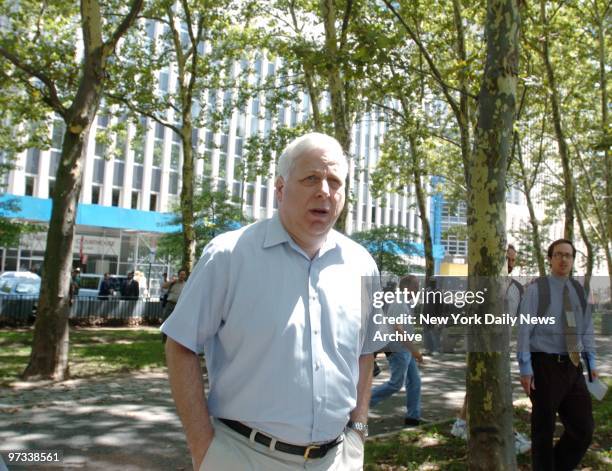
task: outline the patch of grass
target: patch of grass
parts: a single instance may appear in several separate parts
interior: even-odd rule
[[[69,364],[71,377],[88,377],[113,373],[161,367],[165,365],[164,351],[159,330],[155,328],[72,328],[70,332],[70,355]],[[6,384],[17,379],[26,367],[30,353],[33,330],[0,330],[0,384]]]
[[[418,471],[448,470],[452,471],[467,470],[467,449],[465,441],[456,438],[450,434],[452,419],[447,423],[401,432],[380,439],[372,438],[365,445],[365,471]],[[593,400],[593,412],[596,428],[593,441],[589,450],[581,463],[581,467],[588,467],[594,470],[612,469],[612,393],[608,393],[603,402]],[[525,408],[515,408],[515,429],[530,436],[530,412]],[[519,470],[531,470],[531,454],[527,453],[516,456]],[[608,385],[612,387],[612,379],[607,379]]]
[[[365,469],[369,471],[396,470],[443,470],[456,471],[466,469],[466,452],[465,443],[450,434],[450,420],[448,424],[443,424],[418,430],[403,431],[383,439],[373,439],[366,442],[365,461]]]

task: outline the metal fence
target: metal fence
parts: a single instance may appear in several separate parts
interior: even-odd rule
[[[138,325],[142,324],[155,325],[161,323],[163,316],[163,309],[160,300],[150,298],[128,299],[113,298],[103,299],[87,297],[76,297],[70,310],[69,319],[71,324],[80,325]],[[32,296],[16,295],[0,296],[0,326],[22,326],[34,324],[38,299]]]

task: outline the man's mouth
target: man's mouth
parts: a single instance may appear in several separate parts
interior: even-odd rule
[[[325,216],[329,214],[329,210],[328,209],[320,208],[316,208],[310,210],[311,213],[317,216]]]

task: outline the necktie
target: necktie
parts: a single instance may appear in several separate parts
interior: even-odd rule
[[[570,300],[569,289],[566,283],[563,292],[563,308],[564,332],[567,350],[571,361],[577,368],[580,362],[580,352],[581,350],[578,339],[576,325],[576,318],[574,314],[572,305]]]

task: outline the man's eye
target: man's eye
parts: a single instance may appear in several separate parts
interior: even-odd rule
[[[342,182],[339,180],[332,179],[328,180],[329,187],[335,190],[338,189],[342,186]]]
[[[314,175],[310,175],[304,179],[305,182],[309,184],[314,184],[319,182],[320,180],[320,178],[318,176]]]

